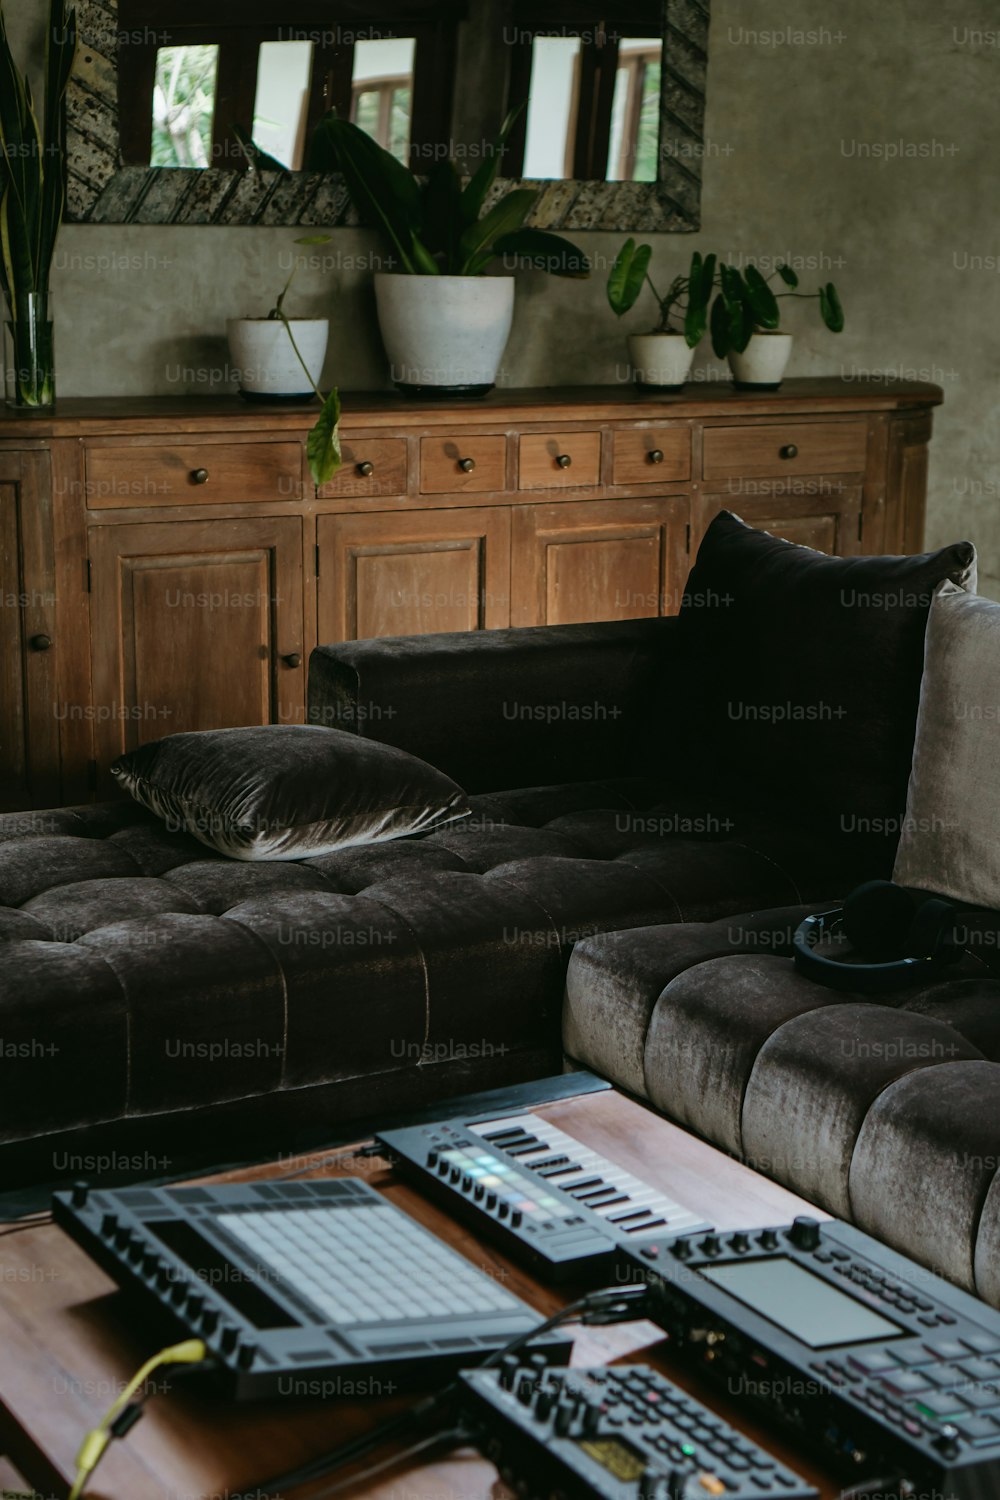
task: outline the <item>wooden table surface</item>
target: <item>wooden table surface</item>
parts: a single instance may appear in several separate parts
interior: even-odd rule
[[[97,1422],[133,1373],[157,1346],[109,1278],[57,1227],[50,1223],[0,1237],[0,1451],[41,1496],[65,1497],[74,1474],[74,1458],[83,1434]],[[86,1494],[96,1500],[247,1500],[268,1479],[381,1422],[414,1397],[331,1403],[287,1401],[238,1405],[159,1380],[142,1419],[123,1441],[112,1443]],[[804,1211],[826,1218],[811,1205],[612,1090],[533,1107],[538,1114],[724,1229],[782,1224]],[[547,1287],[492,1246],[453,1221],[395,1176],[380,1158],[362,1158],[346,1147],[334,1154],[277,1162],[204,1180],[252,1180],[296,1173],[313,1176],[356,1175],[366,1180],[546,1317],[572,1299],[572,1293]],[[631,1358],[651,1362],[818,1486],[824,1500],[833,1500],[839,1490],[803,1453],[747,1418],[731,1400],[673,1362],[661,1332],[649,1322],[581,1330],[573,1348],[575,1366]],[[506,1493],[494,1466],[466,1448],[428,1463],[403,1465],[344,1491],[365,1500],[500,1500]],[[322,1485],[295,1490],[295,1500],[308,1500]],[[9,1482],[0,1466],[0,1487]]]

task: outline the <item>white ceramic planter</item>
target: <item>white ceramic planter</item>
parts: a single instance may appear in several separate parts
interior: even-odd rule
[[[780,386],[792,349],[794,335],[777,332],[773,333],[759,332],[752,336],[745,350],[741,353],[730,351],[728,361],[737,387],[776,389]]]
[[[398,388],[417,394],[483,394],[493,387],[512,324],[515,282],[513,276],[479,276],[475,277],[393,274],[378,271],[374,277],[379,323],[393,381]]]
[[[654,333],[642,335],[630,335],[628,339],[630,362],[636,380],[641,384],[668,390],[680,390],[688,378],[695,351],[688,346],[683,335],[676,333]]]
[[[252,399],[300,399],[314,395],[282,321],[275,319],[229,319],[227,323],[227,334],[234,373],[242,394]],[[320,382],[329,334],[329,321],[325,319],[289,319],[297,347],[317,386]]]

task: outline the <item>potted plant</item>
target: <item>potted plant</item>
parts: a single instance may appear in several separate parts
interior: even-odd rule
[[[737,388],[773,390],[779,388],[792,349],[793,335],[779,330],[780,317],[779,300],[790,297],[805,300],[818,300],[822,321],[831,332],[840,333],[844,326],[844,313],[837,290],[831,281],[812,292],[800,292],[797,273],[789,266],[780,263],[767,279],[751,264],[743,271],[726,264],[719,264],[720,291],[712,307],[711,328],[713,349],[718,357],[728,359]],[[775,293],[769,283],[777,276],[789,290]]]
[[[706,331],[709,303],[715,272],[716,257],[711,254],[704,258],[696,250],[692,255],[688,274],[675,277],[663,296],[657,291],[648,270],[653,248],[648,244],[638,245],[629,237],[619,252],[609,272],[606,295],[612,309],[619,318],[633,307],[644,285],[648,286],[658,306],[659,316],[656,325],[646,333],[629,335],[628,342],[631,366],[639,383],[670,391],[679,391],[687,379],[695,349]]]
[[[284,304],[298,269],[297,261],[276,301],[265,317],[228,318],[226,326],[229,346],[242,396],[250,400],[299,400],[311,397],[321,376],[329,337],[329,320],[325,318],[288,318],[284,311]],[[297,245],[328,243],[329,235],[312,235],[295,239]]]
[[[524,224],[537,195],[534,189],[515,189],[486,209],[486,200],[495,181],[504,147],[519,110],[505,119],[498,138],[472,177],[464,182],[454,162],[441,160],[423,181],[355,125],[331,113],[319,124],[308,163],[313,170],[341,170],[349,195],[364,220],[379,228],[391,254],[393,270],[376,272],[375,287],[379,324],[396,386],[420,395],[482,395],[492,388],[513,320],[514,275],[486,275],[497,262],[508,268],[524,263],[563,276],[587,276],[590,270],[584,255],[563,237]]]
[[[49,408],[55,403],[54,345],[49,303],[49,278],[55,242],[61,222],[66,192],[65,124],[63,102],[76,48],[76,13],[62,0],[50,0],[45,52],[45,94],[43,124],[38,121],[27,76],[20,73],[12,56],[0,3],[0,283],[7,306],[12,384],[9,395],[10,404],[30,408]]]

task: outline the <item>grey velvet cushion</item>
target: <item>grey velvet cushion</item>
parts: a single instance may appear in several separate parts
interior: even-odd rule
[[[929,614],[916,737],[904,823],[893,875],[898,883],[934,891],[964,902],[1000,909],[1000,604],[975,596],[948,582],[937,591]]]
[[[119,758],[111,768],[117,780],[134,798],[176,830],[182,830],[222,854],[245,861],[288,860],[331,853],[346,846],[379,842],[421,832],[466,816],[471,812],[462,789],[442,772],[398,748],[323,727],[297,725],[238,728],[177,734],[143,746]]]

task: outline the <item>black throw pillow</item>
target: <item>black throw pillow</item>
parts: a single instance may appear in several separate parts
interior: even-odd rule
[[[783,808],[790,820],[822,823],[846,833],[893,834],[905,807],[923,664],[925,626],[935,587],[946,579],[975,590],[975,548],[964,541],[926,555],[835,558],[754,529],[724,510],[710,524],[689,577],[680,613],[687,704],[679,703],[674,735],[683,741],[684,761],[702,784],[746,807]]]
[[[398,748],[342,731],[315,726],[265,726],[182,733],[145,745],[115,760],[111,772],[126,791],[175,829],[185,831],[222,854],[246,861],[291,860],[329,853],[346,846],[395,839],[467,816],[470,810],[463,790],[442,772]]]

